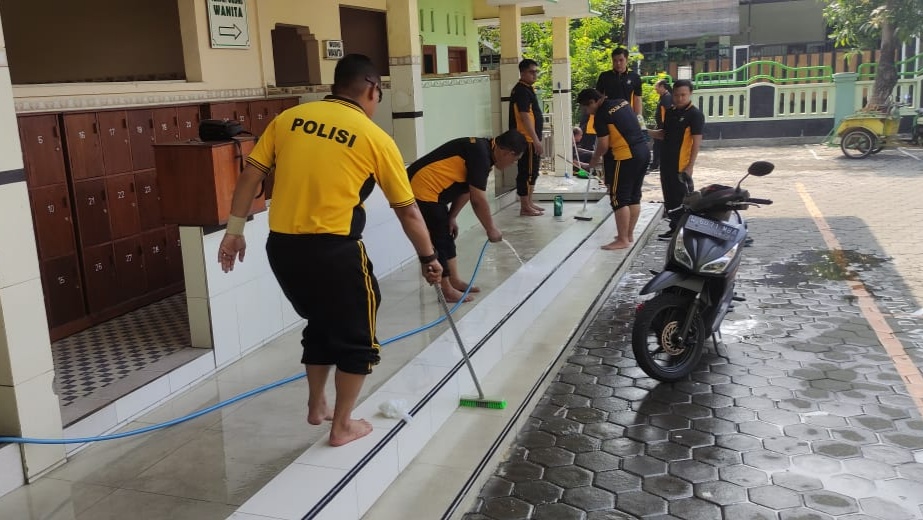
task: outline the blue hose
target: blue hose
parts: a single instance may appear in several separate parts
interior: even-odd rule
[[[300,379],[306,377],[303,372],[253,389],[211,406],[175,419],[134,430],[108,435],[93,437],[54,439],[11,437],[0,437],[0,443],[49,445],[62,444],[76,444],[119,439],[142,434],[162,429],[189,421],[250,397]],[[396,341],[403,339],[433,327],[446,320],[446,316],[442,316],[426,325],[405,332],[381,342],[380,346],[385,346]],[[480,253],[470,282],[459,301],[451,308],[450,313],[454,313],[463,302],[475,280],[490,241],[485,241]]]

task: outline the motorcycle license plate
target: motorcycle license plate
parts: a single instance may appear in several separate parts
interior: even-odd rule
[[[736,235],[737,229],[734,227],[725,223],[704,218],[696,215],[689,215],[684,227],[687,229],[697,232],[722,240],[729,240]]]

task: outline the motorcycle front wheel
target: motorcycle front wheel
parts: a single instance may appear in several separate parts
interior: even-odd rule
[[[685,340],[679,341],[679,333],[692,306],[693,296],[663,293],[643,303],[635,318],[632,333],[632,345],[635,358],[640,368],[652,378],[665,382],[674,382],[685,377],[695,369],[701,359],[707,334],[701,316],[698,312],[693,316],[691,325]]]

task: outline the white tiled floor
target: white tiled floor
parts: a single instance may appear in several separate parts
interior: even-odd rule
[[[326,438],[326,427],[310,427],[304,422],[306,385],[303,379],[178,426],[149,434],[90,446],[43,479],[0,498],[0,518],[33,519],[165,518],[182,519],[265,518],[300,518],[322,486],[311,486],[311,482],[329,482],[347,471],[339,461],[347,448],[331,449],[325,463],[297,461],[316,440]],[[395,478],[397,469],[405,469],[376,504],[370,504],[383,480],[360,475],[317,518],[354,518],[371,505],[367,518],[431,518],[420,511],[444,507],[435,493],[432,504],[401,494],[428,489],[426,482],[453,493],[470,473],[460,466],[456,451],[476,453],[477,436],[466,434],[476,422],[478,431],[498,426],[509,411],[463,410],[450,416],[440,411],[438,417],[424,407],[393,446],[387,446],[369,465],[373,473]],[[505,364],[517,369],[513,375],[487,375],[483,385],[510,398],[533,381],[582,316],[579,300],[593,297],[604,282],[604,273],[613,271],[617,255],[601,252],[587,256],[586,268],[575,272],[564,282],[555,306],[540,313],[541,327],[532,327],[522,341],[504,327],[496,339]],[[289,332],[130,424],[131,429],[170,419],[256,387],[300,372],[300,331]],[[379,316],[380,340],[439,318],[434,292],[421,282],[415,265],[382,279],[383,304]],[[443,325],[383,348],[383,362],[366,382],[363,398],[382,387],[394,396],[414,397],[432,378],[428,371],[436,364],[413,366],[414,381],[408,383],[387,382],[390,377],[448,329]],[[544,262],[539,252],[552,240],[579,223],[569,218],[581,204],[569,203],[563,219],[518,217],[518,208],[508,208],[494,218],[524,260],[536,259],[535,267]],[[489,247],[476,282],[484,290],[476,299],[485,302],[493,289],[514,275],[514,283],[529,284],[530,267],[522,268],[508,249]],[[470,229],[459,238],[459,262],[464,276],[469,276],[484,239],[481,229]],[[267,497],[240,512],[233,512],[273,479],[292,487],[285,499]],[[457,403],[458,388],[468,386],[463,378],[444,389],[435,399]],[[370,444],[397,421],[374,416],[375,432],[365,443]],[[455,316],[460,320],[468,313],[480,316],[487,309],[465,304]],[[457,348],[453,341],[440,341],[441,347],[457,360]],[[498,294],[491,306],[516,302],[516,298]],[[425,446],[435,428],[449,436]],[[395,512],[415,502],[415,514],[403,517]],[[361,403],[360,412],[374,413],[378,403]],[[612,225],[602,210],[592,224]],[[524,332],[530,324],[524,322],[514,324]],[[526,305],[525,312],[539,312]]]

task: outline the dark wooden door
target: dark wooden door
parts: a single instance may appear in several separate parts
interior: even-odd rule
[[[141,172],[134,173],[140,226],[142,231],[160,227],[163,226],[160,202],[160,197],[157,183],[155,170],[149,170]]]
[[[96,113],[76,113],[74,114],[65,114],[63,118],[65,130],[66,146],[72,178],[76,180],[103,176],[105,172],[96,116]]]
[[[127,111],[128,119],[133,170],[137,170],[150,169],[154,168],[154,157],[153,144],[154,140],[153,131],[153,119],[151,110],[137,110]]]
[[[449,73],[468,72],[467,53],[467,48],[461,47],[449,47],[448,52],[448,57]]]
[[[186,106],[180,106],[176,108],[177,112],[178,128],[180,140],[198,139],[198,127],[201,119],[200,114],[200,109],[199,105],[188,105]]]
[[[27,175],[28,187],[33,188],[66,182],[66,171],[62,147],[61,134],[58,124],[57,115],[40,115],[38,116],[22,116],[18,118],[25,170]]]
[[[152,110],[152,115],[154,126],[154,142],[159,143],[174,142],[180,140],[177,111],[174,107],[167,107]]]
[[[112,239],[118,239],[139,233],[141,229],[140,224],[134,174],[130,173],[106,177],[106,187]]]
[[[260,101],[254,101],[250,103],[251,128],[250,130],[256,137],[262,134],[274,116],[273,102],[268,100],[262,100]]]
[[[102,148],[105,171],[106,175],[126,172],[132,170],[130,138],[127,115],[125,111],[97,112],[97,118],[100,130],[100,140]]]
[[[300,99],[295,97],[290,98],[283,98],[281,101],[281,108],[283,111],[289,108],[295,107],[300,103]]]
[[[113,242],[113,247],[117,277],[119,288],[119,301],[126,301],[143,295],[147,289],[147,279],[145,271],[144,252],[140,235]]]
[[[87,306],[90,313],[98,312],[117,303],[119,299],[119,292],[115,261],[111,244],[104,244],[96,246],[85,248],[82,254],[83,258],[84,288],[86,294]]]
[[[167,283],[171,284],[183,281],[184,276],[182,260],[181,239],[180,241],[179,227],[175,225],[169,225],[165,227],[167,255],[168,274]]]
[[[58,184],[29,190],[39,255],[43,260],[69,254],[75,252],[74,226],[73,217],[70,206],[69,193],[66,184]]]
[[[144,253],[144,265],[148,291],[152,291],[169,285],[169,270],[170,268],[167,257],[167,239],[165,230],[162,226],[161,228],[145,232],[141,236],[141,240]]]
[[[111,239],[110,222],[106,189],[106,183],[104,179],[93,179],[74,182],[74,189],[75,209],[80,242],[84,247],[107,242]]]
[[[50,327],[56,327],[78,319],[86,314],[83,292],[76,253],[65,256],[41,262],[42,281],[45,295],[45,302],[48,321]]]

